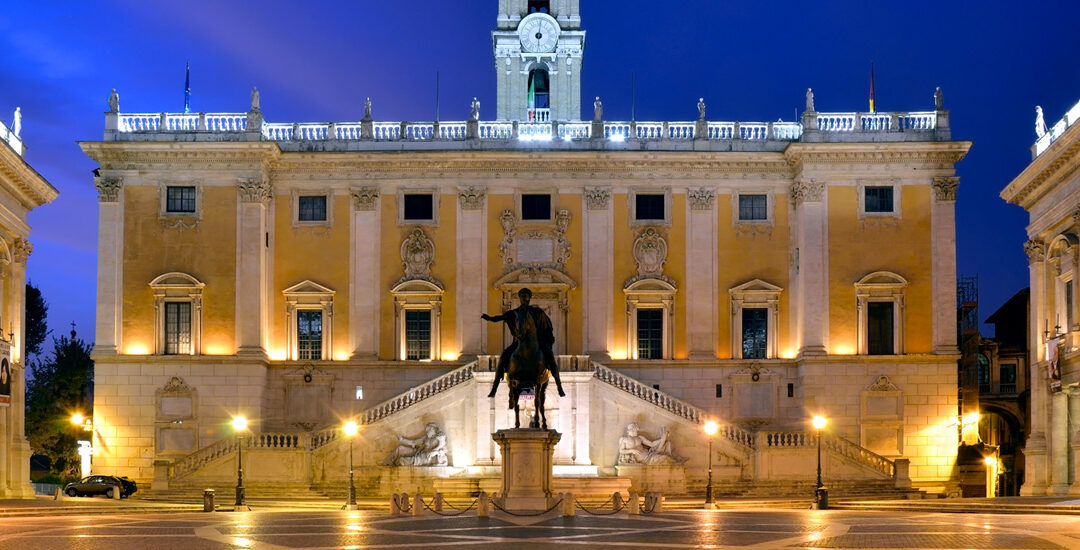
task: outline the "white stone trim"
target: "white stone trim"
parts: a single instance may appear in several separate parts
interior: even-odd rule
[[[293,188],[291,192],[291,217],[292,227],[333,227],[333,220],[334,191],[328,188],[312,189],[297,189]],[[308,197],[324,196],[326,200],[326,220],[321,220],[301,221],[299,218],[299,199],[301,196]]]
[[[201,220],[203,209],[203,181],[200,179],[178,180],[162,180],[159,184],[159,211],[158,215],[160,220],[173,220],[177,218],[188,218],[194,221]],[[195,187],[195,212],[171,212],[167,211],[167,187]]]
[[[775,215],[774,213],[776,200],[773,188],[759,187],[741,187],[731,192],[732,226],[737,229],[741,226],[765,226],[771,228],[775,223]],[[744,220],[740,219],[740,195],[764,195],[766,198],[766,219],[762,220]]]
[[[626,355],[629,360],[638,360],[637,323],[637,313],[639,309],[661,309],[665,312],[662,317],[663,322],[662,335],[662,359],[669,359],[673,358],[674,330],[674,300],[677,289],[669,283],[659,279],[648,278],[633,282],[624,289],[626,304]]]
[[[755,279],[748,282],[729,289],[731,308],[731,355],[733,359],[742,359],[742,310],[747,309],[757,308],[768,310],[767,319],[767,336],[766,359],[773,359],[778,357],[778,305],[782,288],[759,279]]]
[[[858,354],[863,355],[868,355],[868,318],[867,311],[869,302],[890,302],[894,303],[893,316],[893,341],[894,355],[904,354],[904,290],[909,283],[900,275],[885,271],[878,271],[866,275],[854,284],[856,294]]]
[[[438,286],[426,280],[417,279],[402,282],[391,289],[395,307],[395,358],[400,361],[406,361],[407,354],[405,310],[426,310],[431,311],[430,346],[430,355],[427,361],[440,360],[442,355],[441,344],[441,313],[444,290]]]
[[[435,227],[439,227],[440,195],[439,189],[435,187],[401,187],[396,190],[397,210],[397,222],[398,226],[412,225],[422,225]],[[432,201],[432,218],[428,220],[405,219],[404,214],[404,199],[405,195],[420,195],[422,194],[430,194]]]
[[[287,355],[288,360],[298,360],[298,342],[297,311],[322,311],[322,347],[319,360],[333,360],[333,327],[334,323],[333,308],[335,291],[309,280],[305,280],[282,291],[285,297],[286,307]]]
[[[857,191],[858,219],[875,218],[901,218],[902,214],[901,210],[902,186],[898,179],[888,179],[886,180],[858,180],[856,183]],[[868,187],[892,187],[893,210],[890,212],[867,212],[865,208],[865,189]]]
[[[191,307],[191,323],[190,332],[191,343],[189,355],[201,355],[202,301],[203,290],[206,285],[189,274],[178,272],[168,272],[157,277],[149,283],[154,297],[155,323],[155,342],[154,353],[162,356],[165,352],[165,302],[172,302],[189,303]]]
[[[657,225],[670,227],[672,222],[671,207],[672,209],[672,190],[670,186],[656,187],[637,186],[629,188],[627,195],[628,213],[629,224],[631,227],[645,225]],[[664,215],[663,219],[659,220],[652,219],[648,220],[638,220],[636,217],[636,199],[638,194],[649,195],[663,195],[664,199]],[[686,209],[689,211],[689,204]]]

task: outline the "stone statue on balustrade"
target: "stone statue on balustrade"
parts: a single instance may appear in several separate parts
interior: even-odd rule
[[[626,428],[625,433],[619,440],[619,446],[618,465],[675,465],[684,463],[687,459],[676,455],[668,438],[668,433],[666,427],[661,427],[656,440],[651,440],[640,433],[637,424],[632,422]]]
[[[371,111],[372,105],[370,97],[366,97],[364,103],[364,115],[363,120],[372,120],[372,115]]]
[[[446,436],[436,423],[427,423],[425,430],[425,435],[415,439],[410,439],[400,435],[396,436],[400,444],[381,462],[385,466],[444,466],[448,465],[447,454]]]
[[[603,120],[603,106],[599,96],[596,96],[594,103],[594,118],[593,120],[598,122]]]
[[[698,120],[705,120],[706,114],[706,105],[704,101],[703,97],[699,98],[699,102],[697,103],[698,115]]]
[[[1044,119],[1044,115],[1041,106],[1035,106],[1036,113],[1035,130],[1037,137],[1041,139],[1047,132],[1047,127]]]
[[[806,95],[805,112],[814,112],[815,110],[814,95],[811,88],[807,88]]]
[[[936,87],[934,94],[935,110],[940,111],[944,110],[944,103],[943,94],[940,87]]]
[[[471,103],[470,120],[474,120],[478,121],[480,114],[480,103],[478,99],[474,97]]]
[[[260,112],[260,95],[257,87],[253,87],[251,94],[251,99],[250,112]]]
[[[21,111],[21,107],[17,107],[14,113],[13,124],[11,130],[15,137],[19,137],[21,132],[21,122],[22,118]]]
[[[119,99],[118,94],[115,88],[113,88],[109,96],[108,101],[109,113],[119,113]]]

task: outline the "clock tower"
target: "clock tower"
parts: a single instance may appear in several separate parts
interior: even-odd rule
[[[496,30],[492,32],[492,37],[497,83],[497,119],[537,122],[581,120],[581,73],[586,34],[580,26],[579,0],[499,0],[499,11]]]

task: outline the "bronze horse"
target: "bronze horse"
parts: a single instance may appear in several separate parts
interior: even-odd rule
[[[515,410],[515,427],[520,429],[520,414],[519,397],[524,390],[533,389],[535,397],[535,406],[540,422],[534,416],[529,427],[547,429],[546,419],[544,410],[546,389],[550,378],[549,372],[544,364],[544,358],[538,341],[536,324],[532,316],[523,307],[514,311],[516,322],[509,324],[519,345],[511,355],[507,372],[507,378],[509,389],[509,407]]]

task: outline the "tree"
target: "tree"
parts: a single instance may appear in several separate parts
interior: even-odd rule
[[[47,317],[48,307],[40,290],[29,282],[25,286],[26,305],[25,314],[25,349],[27,358],[31,355],[38,357],[42,351],[42,345],[49,333],[46,321]]]
[[[70,418],[75,412],[90,416],[93,402],[93,361],[90,357],[91,345],[78,338],[73,323],[70,337],[54,337],[51,355],[30,365],[32,377],[27,380],[26,414],[26,434],[34,453],[49,457],[54,473],[77,477],[80,463],[77,454],[77,441],[91,436],[70,423]]]

